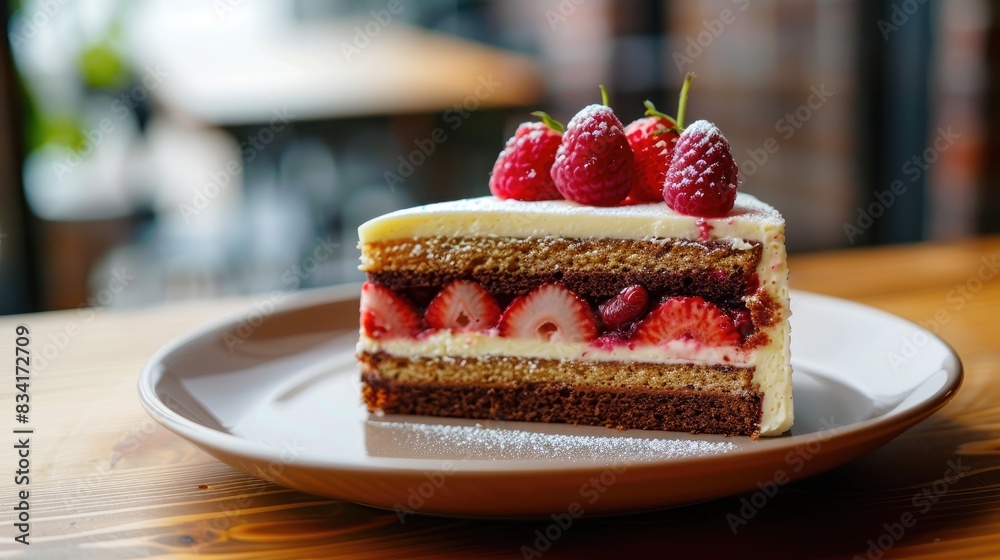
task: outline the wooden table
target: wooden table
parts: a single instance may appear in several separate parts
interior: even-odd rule
[[[13,362],[15,325],[30,325],[36,354],[50,347],[48,363],[33,374],[31,410],[30,549],[13,542],[12,512],[15,506],[13,418],[6,418],[0,489],[0,557],[31,551],[31,558],[131,558],[135,557],[302,558],[337,556],[352,558],[478,557],[521,558],[521,545],[532,544],[545,523],[534,521],[486,521],[409,516],[402,526],[393,514],[272,486],[226,466],[151,421],[137,403],[136,375],[155,349],[190,328],[246,305],[246,300],[221,300],[171,305],[136,311],[70,311],[0,319],[0,355]],[[791,265],[793,287],[853,299],[920,322],[934,321],[940,333],[962,355],[967,380],[955,399],[936,415],[874,453],[828,473],[785,487],[734,536],[725,515],[740,508],[740,496],[663,512],[579,521],[544,553],[543,558],[648,557],[655,551],[677,552],[680,557],[903,557],[963,558],[1000,555],[1000,349],[997,318],[1000,314],[1000,283],[994,280],[1000,260],[1000,237],[943,245],[921,245],[798,256]],[[956,463],[968,471],[925,511],[927,500],[913,501]],[[917,521],[897,536],[882,538],[893,545],[885,554],[871,547],[909,511]],[[0,390],[4,411],[13,408],[14,385],[10,374]]]

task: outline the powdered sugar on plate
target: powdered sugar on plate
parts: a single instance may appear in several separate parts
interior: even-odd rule
[[[393,456],[408,456],[413,458],[515,460],[556,460],[570,463],[602,461],[624,463],[723,454],[735,451],[739,448],[733,442],[709,439],[687,439],[688,434],[676,434],[677,438],[652,436],[642,437],[619,435],[602,436],[585,434],[576,435],[543,430],[581,430],[594,431],[599,429],[540,425],[538,431],[528,431],[501,426],[463,425],[384,421],[369,421],[366,426],[366,444],[370,454],[379,455],[380,448],[390,449]]]

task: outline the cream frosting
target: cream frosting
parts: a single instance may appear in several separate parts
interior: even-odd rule
[[[749,241],[764,241],[784,227],[784,221],[776,210],[750,195],[739,193],[734,208],[726,217],[702,218],[680,214],[672,210],[664,202],[605,208],[587,206],[564,200],[530,202],[498,199],[491,196],[439,203],[396,211],[368,221],[359,228],[360,243],[366,243],[396,239],[442,236],[459,237],[493,236],[526,238],[552,236],[570,238],[661,239],[673,238],[700,239],[702,228],[709,229],[710,238]]]
[[[747,249],[752,241],[762,244],[762,257],[756,271],[762,289],[779,305],[782,321],[764,330],[771,343],[753,350],[741,363],[756,365],[755,381],[764,395],[762,418],[760,424],[761,435],[779,435],[791,427],[793,416],[788,317],[790,313],[784,228],[784,220],[774,208],[745,193],[738,193],[734,208],[726,217],[702,218],[678,214],[662,203],[603,208],[581,205],[566,200],[530,202],[483,197],[435,204],[400,210],[368,221],[359,228],[360,244],[391,240],[441,236],[455,237],[578,238],[723,240],[737,249]],[[482,335],[469,337],[467,333],[448,334],[444,332],[421,339],[376,340],[362,336],[358,350],[375,352],[380,350],[397,355],[449,356],[516,355],[560,359],[593,359],[660,362],[689,361],[700,363],[726,364],[721,355],[704,349],[699,353],[670,344],[634,351],[621,348],[610,351],[596,349],[590,345],[541,343]]]
[[[584,342],[556,343],[540,340],[505,338],[494,333],[476,332],[451,332],[444,330],[416,338],[375,339],[362,334],[357,347],[358,351],[373,353],[384,352],[394,356],[449,357],[475,358],[510,355],[542,359],[589,361],[627,361],[664,364],[689,363],[708,365],[724,364],[739,367],[753,367],[758,353],[742,351],[734,347],[717,347],[701,345],[693,342],[676,340],[663,345],[637,345],[632,348],[623,345],[615,346],[609,349]]]

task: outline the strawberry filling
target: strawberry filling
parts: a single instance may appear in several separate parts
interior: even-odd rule
[[[553,342],[588,342],[596,347],[609,350],[622,346],[657,345],[678,342],[710,347],[737,347],[745,350],[768,343],[768,339],[757,327],[753,313],[743,304],[712,302],[697,296],[681,296],[650,292],[640,285],[629,286],[613,297],[597,301],[582,296],[557,283],[543,284],[526,294],[513,298],[498,298],[472,280],[458,280],[436,289],[408,290],[403,294],[369,280],[362,289],[362,331],[371,338],[422,337],[440,330],[484,332],[497,336]]]

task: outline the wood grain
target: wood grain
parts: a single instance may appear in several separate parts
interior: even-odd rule
[[[31,548],[13,544],[12,511],[15,486],[9,473],[0,484],[0,557],[61,558],[386,558],[451,557],[522,558],[521,546],[533,546],[546,523],[523,521],[486,521],[409,516],[402,525],[395,514],[287,490],[235,471],[154,423],[137,403],[135,383],[143,364],[162,345],[187,330],[248,305],[246,300],[218,300],[88,315],[75,311],[0,318],[0,355],[13,362],[13,327],[27,323],[33,332],[33,352],[53,354],[32,380]],[[870,455],[828,473],[786,486],[734,534],[725,517],[745,506],[745,495],[657,513],[577,521],[542,553],[543,558],[648,556],[665,550],[680,556],[790,558],[812,557],[961,558],[1000,556],[1000,329],[1000,283],[992,259],[1000,259],[1000,237],[951,244],[896,247],[799,256],[791,262],[793,287],[857,300],[928,325],[956,348],[966,367],[966,382],[954,400],[936,415]],[[0,412],[12,409],[13,382],[0,384]],[[11,444],[1,442],[0,468],[12,470],[15,458]],[[940,482],[955,462],[967,470],[952,484]],[[886,553],[868,549],[881,539],[892,546]],[[913,525],[900,532],[896,524],[912,515]]]

